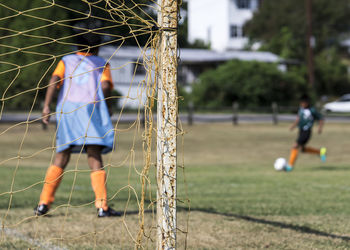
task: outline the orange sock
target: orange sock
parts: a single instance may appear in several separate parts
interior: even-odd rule
[[[45,179],[45,183],[42,190],[40,197],[40,201],[39,204],[43,204],[50,205],[54,200],[54,196],[57,189],[62,179],[62,177],[63,169],[57,166],[53,165],[51,165],[48,169],[46,173]]]
[[[318,149],[317,149],[310,147],[305,147],[304,150],[305,153],[318,154],[320,154],[320,150]]]
[[[294,147],[291,151],[289,160],[289,164],[292,168],[293,167],[297,158],[299,150],[295,148]]]
[[[97,171],[91,172],[91,182],[93,190],[95,194],[95,204],[96,208],[102,208],[105,210],[109,209],[108,208],[107,201],[107,189],[105,184],[106,180],[106,174],[104,170],[101,170]]]

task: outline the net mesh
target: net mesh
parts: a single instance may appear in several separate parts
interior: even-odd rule
[[[80,249],[151,248],[155,247],[156,221],[156,163],[154,150],[156,141],[154,116],[156,101],[156,74],[159,32],[156,19],[159,7],[155,1],[64,0],[56,1],[43,0],[23,1],[2,0],[0,4],[0,91],[1,95],[0,126],[0,137],[2,148],[0,155],[0,168],[3,176],[0,185],[1,247],[40,249]],[[46,168],[53,164],[56,150],[57,127],[60,123],[60,119],[55,120],[56,112],[50,112],[51,122],[47,127],[41,124],[41,111],[46,91],[49,86],[58,82],[49,82],[53,71],[63,56],[79,52],[75,39],[77,34],[98,34],[102,39],[99,50],[100,54],[109,64],[115,89],[107,99],[111,103],[113,112],[114,150],[103,158],[104,168],[107,175],[108,203],[123,214],[122,218],[107,219],[98,219],[94,205],[94,195],[91,187],[87,157],[82,153],[72,155],[69,163],[63,174],[63,180],[56,193],[56,198],[47,216],[34,216],[33,209],[38,203],[44,180]],[[178,245],[186,247],[188,215],[184,213],[178,220]],[[186,211],[189,207],[186,188],[179,186],[178,201]],[[180,145],[180,182],[185,183],[182,147]],[[183,130],[180,122],[178,128],[178,135],[183,136]]]

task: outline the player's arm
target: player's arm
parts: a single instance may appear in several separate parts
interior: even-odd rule
[[[299,116],[298,116],[295,121],[294,121],[290,127],[291,132],[297,125],[298,125],[300,117],[299,119]]]
[[[112,85],[110,81],[106,80],[104,82],[103,80],[101,84],[102,86],[102,90],[104,95],[105,101],[107,105],[109,112],[110,115],[112,115],[112,106],[111,99],[108,98],[111,96],[111,90],[112,92],[111,87]]]
[[[62,78],[63,80],[65,72],[65,67],[64,63],[61,59],[53,73],[51,78],[49,82],[49,85],[47,89],[42,114],[42,121],[44,124],[48,124],[50,119],[50,105],[55,94],[57,89],[63,84]]]
[[[110,65],[108,64],[107,63],[102,74],[101,85],[104,96],[109,112],[110,115],[112,115],[112,101],[108,98],[112,95],[111,94],[113,88],[113,84],[110,69]]]
[[[50,105],[57,89],[57,85],[61,82],[61,78],[59,76],[55,75],[53,75],[50,80],[49,85],[46,92],[43,110],[42,111],[42,121],[44,124],[48,124],[50,119],[50,114],[51,110],[50,109]]]

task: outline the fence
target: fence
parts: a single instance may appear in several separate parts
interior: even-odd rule
[[[185,122],[190,126],[196,123],[215,122],[232,122],[233,125],[237,125],[240,123],[259,123],[261,122],[266,123],[270,122],[274,125],[277,125],[281,122],[291,122],[295,120],[298,109],[298,106],[282,106],[273,101],[270,106],[248,107],[244,107],[237,102],[233,102],[231,107],[210,108],[206,107],[197,107],[191,102],[189,102],[187,108],[180,110],[180,119]],[[328,121],[341,122],[350,122],[350,114],[344,113],[325,113],[322,109],[320,104],[315,105],[323,114]]]

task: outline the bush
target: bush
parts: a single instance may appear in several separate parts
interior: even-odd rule
[[[255,62],[256,61],[242,61],[234,60],[221,65],[216,69],[205,72],[199,78],[198,82],[194,84],[192,94],[195,105],[204,107],[215,108],[231,106],[233,101],[238,101],[244,107],[269,106],[273,102],[277,102],[284,105],[289,105],[295,102],[302,92],[306,90],[306,84],[303,77],[293,72],[284,73],[279,70],[276,64]]]
[[[319,95],[324,95],[339,96],[350,92],[350,83],[347,70],[347,65],[343,64],[335,48],[331,48],[321,52],[320,54],[315,57],[315,83],[316,93]]]

